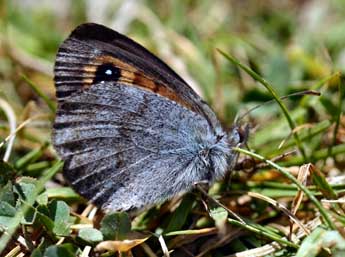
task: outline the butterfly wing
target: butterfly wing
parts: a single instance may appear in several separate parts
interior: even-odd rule
[[[121,82],[132,86],[136,86],[164,96],[169,99],[178,103],[193,111],[198,113],[206,118],[210,126],[213,130],[220,125],[213,111],[209,107],[187,84],[187,83],[162,61],[139,44],[125,36],[102,25],[91,23],[87,23],[79,26],[73,31],[69,37],[60,47],[57,55],[55,67],[55,81],[57,88],[57,96],[60,100],[76,91],[76,90],[90,86],[94,81],[96,71],[99,66],[106,63],[118,68],[121,70]]]
[[[77,27],[78,37],[75,32],[64,42],[59,50],[55,68],[55,80],[57,88],[58,108],[53,131],[53,144],[58,153],[65,162],[64,169],[64,176],[80,194],[106,210],[126,210],[140,208],[168,199],[180,192],[189,190],[197,182],[203,180],[213,180],[221,177],[234,162],[235,156],[230,147],[240,140],[235,136],[235,140],[231,143],[216,121],[213,121],[213,114],[205,104],[198,100],[197,95],[169,68],[146,50],[112,30],[109,36],[108,29],[98,25],[82,25],[82,29],[91,26],[85,35]],[[114,46],[114,34],[121,39]],[[195,101],[200,110],[193,108]],[[170,76],[175,85],[169,83]],[[187,90],[183,94],[180,90]],[[152,90],[156,85],[158,89]]]

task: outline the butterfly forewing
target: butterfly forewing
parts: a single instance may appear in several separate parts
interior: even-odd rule
[[[79,25],[64,42],[60,47],[57,55],[55,67],[55,81],[57,88],[57,97],[61,100],[81,88],[88,87],[94,83],[95,74],[99,66],[107,63],[118,67],[121,71],[120,81],[124,83],[127,82],[127,85],[136,86],[161,95],[186,107],[186,108],[198,113],[207,119],[210,127],[214,129],[220,125],[215,115],[208,106],[176,73],[163,62],[139,44],[121,34],[101,25],[90,23]]]

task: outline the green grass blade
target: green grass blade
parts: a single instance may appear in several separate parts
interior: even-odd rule
[[[320,213],[329,227],[333,229],[337,229],[336,228],[329,215],[326,210],[316,198],[310,190],[308,189],[303,185],[289,172],[282,167],[271,161],[266,159],[260,155],[257,154],[244,149],[238,148],[233,148],[234,150],[239,152],[250,156],[266,163],[280,172],[295,184],[298,188],[304,192],[307,196],[315,205],[320,212]]]
[[[273,88],[267,81],[254,71],[248,67],[239,62],[237,59],[219,49],[218,50],[224,57],[235,65],[239,67],[249,74],[252,78],[260,82],[271,94],[278,104],[282,110],[287,120],[290,127],[291,131],[294,131],[295,127],[295,124],[293,120],[290,115],[288,110],[282,101]],[[296,142],[296,144],[303,157],[305,161],[307,161],[307,157],[305,151],[297,133],[293,133],[294,138]]]
[[[28,77],[23,74],[22,73],[22,78],[26,81],[31,88],[37,95],[41,97],[48,106],[52,113],[55,113],[56,111],[56,106],[55,102],[51,100],[48,96],[43,93],[41,89],[34,84]]]
[[[283,238],[279,235],[267,230],[268,229],[259,225],[255,224],[255,226],[251,224],[244,224],[236,220],[229,218],[228,217],[228,222],[233,225],[243,228],[261,236],[264,236],[271,239],[272,240],[282,244],[285,245],[292,247],[296,249],[298,248],[298,245],[295,244]]]
[[[337,145],[336,144],[337,136],[340,125],[341,118],[342,112],[343,100],[345,93],[344,87],[344,83],[345,79],[344,76],[339,76],[338,87],[339,94],[338,107],[335,120],[335,127],[333,133],[333,137],[332,144],[329,145],[328,152],[329,156],[331,155],[333,146]]]

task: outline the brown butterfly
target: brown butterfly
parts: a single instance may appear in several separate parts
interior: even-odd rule
[[[163,62],[143,47],[125,36],[101,25],[89,23],[78,26],[62,44],[58,50],[55,66],[55,81],[58,106],[53,132],[53,143],[56,150],[64,161],[64,175],[76,191],[97,205],[109,211],[140,209],[171,198],[177,194],[191,189],[195,183],[206,180],[211,183],[223,177],[225,173],[233,168],[237,154],[231,149],[242,142],[238,127],[234,126],[229,133],[224,131],[214,113],[210,108],[188,85],[185,81]]]

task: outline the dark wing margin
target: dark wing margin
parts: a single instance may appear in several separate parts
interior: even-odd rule
[[[102,25],[97,24],[93,23],[86,23],[77,27],[72,33],[70,37],[72,37],[82,41],[96,41],[103,42],[112,46],[116,46],[128,54],[132,57],[135,56],[134,60],[140,58],[152,65],[152,69],[146,70],[149,68],[146,64],[138,68],[140,68],[146,72],[152,73],[153,77],[161,79],[164,83],[171,83],[171,79],[178,80],[182,83],[187,84],[181,77],[177,74],[166,64],[161,60],[154,55],[145,48],[131,39],[113,30]],[[101,50],[107,51],[107,49],[103,49]],[[165,72],[164,76],[161,75]]]

